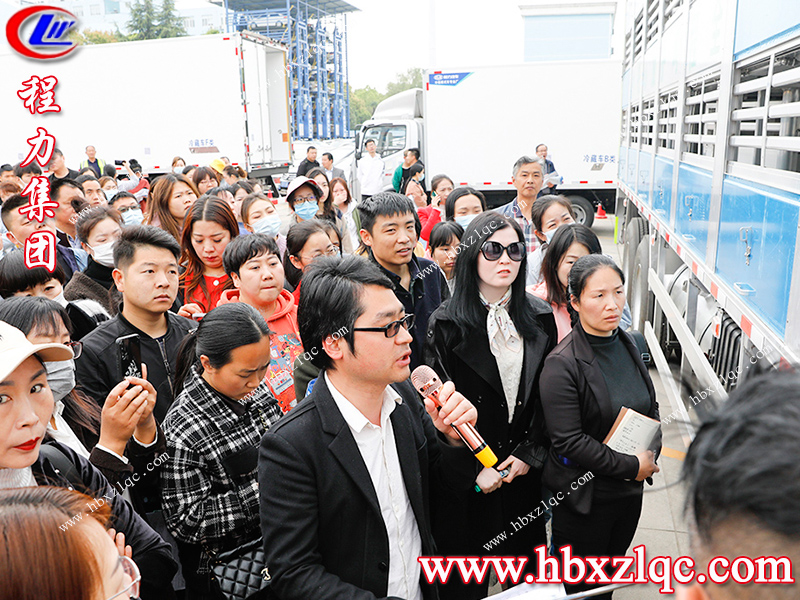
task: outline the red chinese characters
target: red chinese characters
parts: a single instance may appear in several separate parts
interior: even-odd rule
[[[24,254],[25,264],[27,268],[45,267],[50,273],[54,271],[56,264],[56,238],[54,232],[50,230],[44,229],[32,233],[27,239],[25,243]]]
[[[49,134],[46,129],[38,126],[36,135],[26,140],[31,149],[28,155],[20,164],[21,168],[35,161],[42,167],[46,167],[50,161],[55,147],[55,137]]]
[[[41,222],[46,218],[54,218],[55,214],[54,209],[58,208],[58,203],[50,199],[50,186],[49,179],[44,176],[33,176],[30,181],[22,193],[23,196],[29,196],[29,203],[21,208],[19,212],[30,220],[34,220]]]
[[[55,103],[54,94],[54,89],[58,82],[57,78],[54,76],[39,77],[34,75],[22,83],[23,88],[17,91],[17,95],[23,102],[25,107],[32,114],[43,114],[49,112],[61,112],[61,107]]]

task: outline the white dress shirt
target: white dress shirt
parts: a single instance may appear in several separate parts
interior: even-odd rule
[[[373,158],[369,153],[364,153],[358,163],[358,178],[361,185],[361,193],[365,195],[373,195],[382,191],[383,187],[383,178],[384,162],[377,153]]]
[[[325,380],[335,402],[352,433],[368,471],[376,493],[389,541],[389,567],[387,595],[412,600],[423,600],[420,585],[420,567],[417,560],[422,550],[418,525],[409,500],[403,478],[390,416],[397,404],[402,402],[400,395],[388,385],[384,391],[380,426],[374,425],[333,386],[326,372]]]

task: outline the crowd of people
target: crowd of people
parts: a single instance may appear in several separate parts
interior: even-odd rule
[[[214,565],[259,547],[267,586],[254,596],[296,600],[337,598],[478,599],[488,595],[488,581],[430,586],[421,577],[419,556],[481,556],[488,541],[553,494],[567,497],[553,509],[550,535],[542,517],[493,547],[493,556],[530,556],[535,546],[570,547],[576,556],[623,556],[631,544],[642,508],[643,485],[659,470],[660,434],[638,455],[620,453],[602,443],[623,407],[659,420],[657,395],[629,326],[622,271],[603,251],[592,229],[576,223],[569,199],[540,192],[553,168],[539,156],[518,158],[511,169],[517,197],[493,211],[480,192],[437,174],[427,191],[419,151],[410,149],[391,180],[395,191],[383,190],[383,163],[370,139],[358,169],[362,194],[356,199],[329,152],[318,163],[312,147],[286,191],[289,219],[281,219],[273,199],[240,168],[218,159],[205,166],[190,166],[175,156],[172,172],[149,179],[135,161],[125,162],[120,173],[87,149],[87,160],[74,172],[56,149],[47,174],[56,216],[40,223],[27,217],[22,191],[31,177],[43,175],[37,165],[0,168],[4,253],[0,262],[0,599],[228,598]],[[717,424],[689,463],[705,554],[730,551],[715,536],[736,519],[781,536],[784,516],[766,520],[739,495],[715,496],[707,478],[721,432]],[[57,237],[57,267],[26,268],[21,247],[40,228]],[[480,465],[454,428],[473,424],[499,459],[492,468]],[[445,382],[436,403],[411,386],[410,372],[426,364]],[[784,426],[800,424],[795,407],[771,406]],[[589,473],[592,478],[577,491],[573,483]],[[797,549],[798,530],[787,533]]]

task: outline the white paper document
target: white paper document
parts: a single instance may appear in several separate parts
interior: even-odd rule
[[[649,448],[660,427],[660,422],[645,416],[631,409],[623,406],[610,432],[604,441],[610,448],[618,452],[630,455],[636,455]]]

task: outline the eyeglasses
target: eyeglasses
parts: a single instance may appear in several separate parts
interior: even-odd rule
[[[493,261],[499,260],[505,251],[508,255],[509,259],[516,262],[520,262],[524,256],[525,250],[525,245],[521,242],[515,242],[505,246],[495,241],[486,241],[481,247],[481,252],[486,260]]]
[[[73,350],[74,355],[74,359],[78,359],[82,353],[82,346],[83,348],[82,342],[78,341],[71,341],[64,344]]]
[[[317,203],[318,201],[316,197],[314,196],[310,196],[312,197],[296,197],[294,200],[295,207],[298,207],[303,204],[307,202],[312,202]]]
[[[137,565],[132,559],[126,556],[120,556],[119,560],[125,575],[129,578],[131,582],[126,588],[107,599],[112,600],[126,594],[125,598],[134,599],[139,597],[141,584],[141,574]]]
[[[393,338],[399,333],[401,326],[407,330],[409,330],[413,327],[415,319],[414,314],[409,314],[399,320],[394,321],[382,327],[362,328],[353,328],[353,331],[374,332],[383,332],[386,338]]]
[[[129,211],[132,210],[137,209],[140,207],[137,205],[133,205],[129,206],[120,208],[117,209],[120,214],[124,214]],[[117,206],[113,207],[116,208],[116,207]]]
[[[304,257],[301,255],[297,255],[301,258],[309,261],[322,256],[335,257],[341,255],[341,251],[339,247],[332,244],[323,251],[315,253],[308,257]]]

